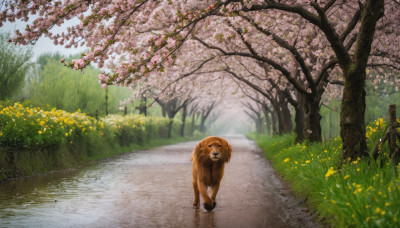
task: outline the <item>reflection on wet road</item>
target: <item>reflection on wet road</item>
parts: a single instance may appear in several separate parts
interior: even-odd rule
[[[233,153],[231,161],[227,166],[217,198],[217,207],[210,213],[201,208],[197,210],[192,208],[193,194],[191,183],[191,171],[190,154],[196,142],[182,143],[146,151],[135,152],[89,166],[81,170],[57,172],[50,174],[3,183],[0,187],[0,227],[165,227],[313,227],[317,226],[302,207],[294,207],[300,200],[293,198],[251,141],[242,136],[226,137],[233,147]]]

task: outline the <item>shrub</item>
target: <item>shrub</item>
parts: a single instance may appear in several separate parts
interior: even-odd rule
[[[18,103],[4,107],[0,105],[0,180],[9,177],[23,176],[76,165],[87,161],[106,157],[123,152],[129,151],[131,146],[143,145],[153,140],[167,137],[169,119],[157,117],[147,117],[140,115],[119,116],[115,115],[104,118],[99,121],[79,111],[71,113],[55,109],[47,110],[37,107],[26,107]],[[175,120],[173,127],[174,135],[177,135],[180,122]]]

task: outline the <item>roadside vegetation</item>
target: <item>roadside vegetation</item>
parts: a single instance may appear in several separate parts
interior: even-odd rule
[[[0,105],[0,181],[7,178],[18,177],[42,173],[52,170],[74,167],[92,161],[131,151],[135,149],[141,149],[191,139],[177,136],[180,126],[179,119],[173,122],[171,138],[167,138],[169,119],[163,117],[136,115],[111,115],[98,120],[79,111],[72,113],[48,107],[43,108],[24,106],[18,102],[13,105],[4,107]]]
[[[316,210],[323,222],[335,227],[392,227],[396,224],[400,225],[400,178],[393,166],[389,156],[389,145],[384,143],[380,149],[380,155],[376,161],[372,158],[366,157],[347,163],[341,164],[342,152],[342,140],[338,137],[324,143],[295,143],[295,133],[279,136],[270,136],[255,134],[249,134],[264,152],[267,159],[271,160],[274,167],[290,185],[294,192],[299,196],[306,199],[307,204]],[[387,123],[380,117],[378,120],[370,123],[367,127],[368,148],[371,152],[373,147],[385,133],[387,129]]]

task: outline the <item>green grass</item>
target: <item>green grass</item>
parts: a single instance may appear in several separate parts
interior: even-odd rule
[[[393,175],[393,167],[389,155],[387,143],[382,147],[380,156],[376,162],[368,157],[346,164],[339,170],[337,169],[342,153],[342,142],[340,138],[324,143],[316,143],[312,144],[305,142],[298,144],[294,144],[295,134],[271,137],[252,134],[248,136],[256,141],[259,146],[265,153],[266,158],[271,160],[274,167],[290,184],[294,192],[301,197],[307,197],[309,206],[317,210],[322,220],[333,227],[394,227],[400,225],[400,178]],[[367,134],[369,149],[373,146],[386,131],[387,127],[382,119],[367,126]]]

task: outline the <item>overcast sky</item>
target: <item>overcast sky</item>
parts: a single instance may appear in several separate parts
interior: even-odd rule
[[[53,43],[49,38],[45,37],[41,37],[36,43],[33,48],[33,57],[35,61],[41,54],[46,53],[54,53],[58,52],[62,54],[63,55],[67,56],[71,54],[75,54],[83,52],[86,48],[85,47],[71,48],[66,48],[63,46],[57,45],[57,46],[53,44]],[[11,34],[11,36],[14,36],[16,28],[17,29],[18,29],[22,32],[24,32],[24,27],[25,29],[27,23],[26,22],[22,22],[18,21],[20,22],[9,23],[11,22],[4,23],[2,27],[0,27],[0,32],[3,33],[7,33],[7,32]],[[57,33],[61,32],[66,29],[55,26],[50,32]],[[71,25],[74,23],[72,22],[67,22],[66,25]]]

